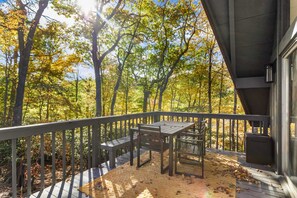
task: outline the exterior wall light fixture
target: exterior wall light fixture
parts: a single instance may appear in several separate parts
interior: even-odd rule
[[[266,65],[265,68],[266,75],[265,78],[265,82],[268,83],[273,83],[273,66],[269,64],[270,65]]]

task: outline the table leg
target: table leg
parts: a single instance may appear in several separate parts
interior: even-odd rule
[[[133,166],[133,156],[134,142],[133,138],[134,134],[133,135],[133,130],[130,129],[129,132],[130,130],[130,166]]]
[[[115,152],[112,148],[112,150],[109,150],[109,163],[110,169],[114,169],[116,167],[115,164]]]
[[[173,176],[173,136],[169,136],[169,176]]]

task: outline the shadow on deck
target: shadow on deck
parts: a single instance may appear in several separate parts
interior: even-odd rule
[[[110,171],[108,162],[102,163],[100,168],[92,168],[63,181],[57,183],[53,186],[50,186],[46,188],[42,191],[38,192],[35,193],[30,196],[31,198],[40,197],[44,198],[46,197],[51,198],[49,197],[66,198],[66,197],[73,198],[71,197],[78,198],[84,198],[89,197],[79,191],[78,190],[79,187],[90,182],[95,179],[105,174],[109,171]],[[130,156],[129,152],[127,153],[122,155],[116,158],[116,166],[119,166],[129,161],[130,160]],[[136,156],[136,153],[134,153],[134,156]]]
[[[254,197],[286,197],[286,196],[280,184],[280,180],[281,176],[275,174],[270,166],[266,166],[247,163],[245,160],[245,154],[241,153],[222,151],[212,149],[207,151],[210,152],[219,153],[225,155],[237,155],[237,159],[241,166],[247,169],[254,179],[259,181],[255,183],[237,180],[236,183],[237,191],[235,196],[241,198]],[[29,197],[66,197],[83,197],[89,197],[77,190],[79,187],[90,182],[95,179],[105,174],[109,171],[108,167],[108,163],[103,163],[100,168],[94,168],[87,170],[64,181],[58,183],[53,186],[47,187],[42,191],[34,193]],[[123,164],[129,161],[130,157],[129,152],[116,159],[116,165],[118,166]]]

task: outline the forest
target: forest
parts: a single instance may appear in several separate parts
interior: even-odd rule
[[[202,6],[200,0],[114,0],[86,1],[78,0],[74,1],[64,0],[1,0],[0,6],[0,127],[4,127],[112,115],[120,115],[139,112],[160,111],[194,112],[205,113],[243,113],[243,111],[221,53]]]
[[[243,110],[228,70],[200,0],[34,0],[0,0],[0,127],[6,127],[108,116],[158,111],[221,114],[242,114]],[[19,188],[17,190],[20,195],[24,192],[37,191],[41,188],[66,178],[97,163],[109,160],[104,152],[96,149],[96,143],[113,139],[128,133],[130,127],[138,123],[137,119],[131,121],[123,115],[121,120],[105,122],[53,131],[47,131],[30,136],[26,136],[0,142],[0,191],[12,192],[13,176],[17,175]],[[206,146],[239,151],[244,151],[244,140],[247,120],[240,120],[208,119],[208,129],[210,133],[206,137]],[[117,156],[128,152],[127,148],[118,150]],[[12,129],[23,129],[21,126]],[[18,179],[23,177],[23,183]]]

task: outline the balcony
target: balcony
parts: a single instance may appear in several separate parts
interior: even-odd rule
[[[206,170],[208,163],[211,164],[218,154],[221,158],[233,156],[235,165],[242,167],[243,172],[249,179],[243,179],[234,169],[232,173],[234,177],[234,185],[229,189],[233,194],[228,193],[220,188],[214,191],[212,184],[205,183],[206,192],[210,195],[226,196],[247,197],[245,196],[267,197],[271,196],[284,197],[285,195],[279,182],[279,176],[275,175],[271,167],[245,163],[245,138],[247,132],[256,132],[262,134],[270,134],[268,116],[187,113],[167,112],[150,112],[135,114],[103,117],[25,126],[0,129],[0,141],[11,147],[11,159],[1,159],[1,162],[7,161],[6,167],[11,167],[11,177],[6,179],[5,183],[12,183],[7,191],[12,191],[8,196],[45,197],[86,197],[88,196],[77,189],[107,173],[111,174],[120,169],[116,168],[110,171],[110,155],[100,147],[102,143],[128,136],[130,128],[135,127],[140,123],[152,123],[158,121],[185,121],[197,122],[202,119],[207,120],[207,130],[205,144],[207,148],[206,161]],[[115,166],[120,168],[122,172],[132,174],[130,166],[129,161],[132,157],[129,151],[131,147],[117,148]],[[216,172],[216,168],[209,165],[205,173],[206,179],[197,179],[198,183],[208,181],[208,174]],[[178,195],[183,192],[176,187],[174,192]],[[148,167],[142,167],[137,171],[146,171]],[[170,177],[166,174],[160,174],[156,177]],[[122,194],[114,194],[115,197],[126,197]],[[155,192],[150,192],[152,197],[156,197]],[[186,178],[180,176],[181,181]],[[1,170],[6,173],[10,170]]]

